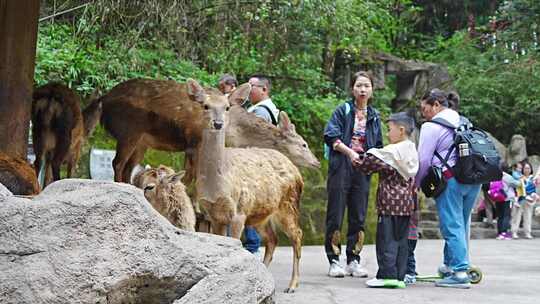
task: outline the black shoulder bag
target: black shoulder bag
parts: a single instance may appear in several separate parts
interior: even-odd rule
[[[428,168],[427,174],[421,182],[421,187],[422,191],[427,197],[431,197],[436,198],[446,189],[447,183],[446,179],[443,175],[443,171],[442,167],[433,166],[433,165]],[[436,150],[434,155],[442,162],[443,166],[446,166],[450,171],[452,168],[448,166],[447,160],[448,161],[451,154],[454,149],[454,144],[452,146],[444,159],[440,155]]]

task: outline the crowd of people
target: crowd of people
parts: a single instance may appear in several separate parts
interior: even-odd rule
[[[502,166],[503,172],[503,179],[482,185],[483,197],[479,203],[479,213],[486,216],[486,221],[491,225],[496,216],[497,240],[515,240],[521,237],[532,240],[533,236],[531,233],[532,221],[535,206],[540,203],[540,198],[536,191],[537,186],[540,184],[540,172],[534,172],[531,164],[525,160],[514,164],[511,168],[505,165]],[[523,233],[520,237],[519,231],[521,225]]]
[[[378,112],[370,102],[373,94],[373,79],[368,72],[358,72],[352,77],[351,88],[353,97],[335,109],[323,133],[328,152],[329,164],[327,186],[328,196],[325,249],[329,264],[328,277],[354,276],[367,277],[369,273],[360,265],[360,254],[364,238],[364,228],[371,174],[379,172],[379,182],[376,201],[377,217],[376,248],[378,271],[373,279],[365,282],[370,287],[402,288],[416,281],[414,252],[417,238],[418,210],[417,190],[423,188],[423,182],[437,168],[444,185],[434,196],[439,217],[440,232],[445,240],[441,267],[437,271],[441,278],[434,283],[436,287],[471,288],[469,253],[469,242],[471,214],[482,186],[479,182],[465,181],[454,173],[458,160],[467,149],[456,148],[455,138],[456,130],[462,126],[471,126],[470,121],[458,113],[459,99],[458,93],[432,89],[420,99],[421,113],[426,122],[421,125],[418,147],[410,140],[415,121],[404,112],[391,114],[387,122],[389,145],[382,147],[382,122]],[[532,238],[530,231],[533,205],[539,201],[535,186],[540,182],[540,174],[534,179],[531,164],[522,163],[515,166],[512,174],[504,173],[502,181],[496,181],[487,186],[488,191],[494,190],[491,184],[499,184],[506,197],[496,208],[501,215],[500,226],[500,236],[506,238],[511,230],[513,238],[518,238],[518,228],[523,217],[524,238]],[[340,263],[339,258],[341,250],[341,229],[346,208],[348,224],[345,268]]]
[[[418,237],[418,190],[432,167],[439,167],[445,187],[435,197],[441,233],[445,241],[441,266],[437,270],[442,279],[435,281],[435,287],[470,288],[470,279],[467,272],[470,268],[468,243],[471,214],[479,193],[483,190],[485,199],[482,203],[495,209],[497,214],[498,239],[517,239],[519,226],[523,218],[524,238],[531,239],[531,220],[534,206],[540,199],[536,192],[536,187],[540,182],[540,172],[534,177],[531,165],[526,162],[517,163],[507,172],[503,172],[502,180],[483,185],[479,183],[461,182],[456,178],[454,171],[460,151],[455,148],[454,129],[469,121],[458,113],[460,97],[454,92],[447,92],[437,89],[430,90],[420,100],[421,113],[426,122],[422,124],[417,148],[411,137],[416,121],[407,112],[392,113],[386,122],[381,121],[380,115],[371,102],[374,87],[372,75],[364,70],[354,74],[351,80],[352,98],[341,104],[335,109],[324,130],[325,154],[329,161],[327,184],[328,199],[326,217],[325,250],[329,265],[328,276],[334,278],[349,276],[366,278],[369,272],[362,266],[360,254],[364,243],[364,226],[366,218],[371,175],[378,172],[379,180],[376,201],[377,218],[376,251],[378,270],[374,278],[365,282],[370,287],[403,288],[416,282],[416,262],[414,253]],[[264,76],[255,75],[249,79],[251,89],[250,98],[242,105],[250,112],[272,124],[277,125],[280,112],[270,98],[271,82]],[[258,256],[260,238],[253,227],[245,226],[244,247]],[[237,87],[236,79],[231,74],[220,77],[219,88],[226,95]],[[346,258],[345,268],[340,262],[341,248],[341,229],[347,209]],[[387,135],[389,144],[383,147],[382,123],[387,123]]]

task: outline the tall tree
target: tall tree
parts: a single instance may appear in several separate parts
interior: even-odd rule
[[[33,85],[37,34],[37,27],[39,11],[39,1],[29,0],[19,1],[0,1],[0,124],[0,151],[12,156],[26,158]]]

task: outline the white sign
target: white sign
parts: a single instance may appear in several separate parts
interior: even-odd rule
[[[113,150],[96,149],[92,148],[90,152],[90,175],[91,179],[99,180],[103,180],[114,181],[114,170],[112,166],[112,161],[115,156],[115,151]]]

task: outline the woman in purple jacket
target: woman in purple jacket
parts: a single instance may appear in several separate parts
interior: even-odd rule
[[[441,287],[470,288],[470,280],[467,274],[469,267],[468,240],[471,212],[479,192],[480,185],[459,183],[453,175],[452,171],[441,163],[434,155],[437,151],[444,159],[454,143],[454,131],[448,128],[429,121],[435,118],[441,118],[458,127],[460,120],[460,115],[454,110],[449,108],[449,104],[458,104],[455,100],[449,101],[447,94],[439,89],[434,89],[424,95],[421,101],[421,108],[422,116],[428,121],[421,126],[418,150],[419,156],[419,170],[415,180],[418,187],[421,183],[422,179],[426,176],[428,167],[433,166],[442,167],[444,176],[447,181],[447,188],[435,199],[439,217],[441,234],[445,240],[444,253],[444,264],[439,268],[439,272],[443,275],[443,279],[436,282],[435,285]],[[453,168],[457,159],[456,149],[454,149],[448,160],[448,165]],[[455,94],[450,96],[455,98]]]

